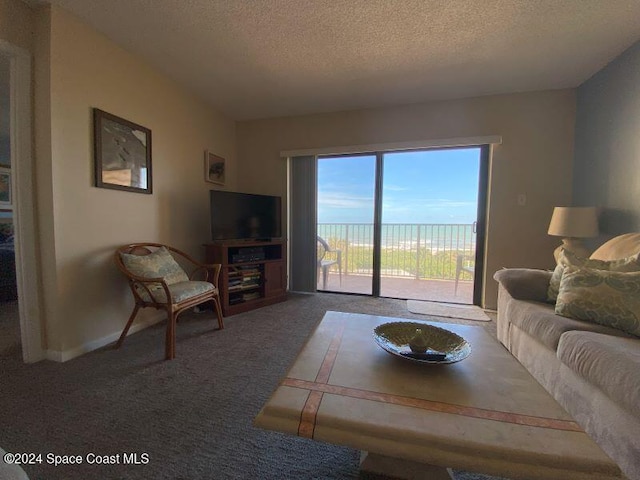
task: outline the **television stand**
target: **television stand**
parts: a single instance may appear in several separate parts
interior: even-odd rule
[[[287,300],[286,281],[287,276],[286,259],[286,242],[282,240],[261,241],[257,240],[235,240],[205,244],[206,256],[206,263],[216,263],[222,265],[219,280],[219,287],[222,312],[225,317]]]

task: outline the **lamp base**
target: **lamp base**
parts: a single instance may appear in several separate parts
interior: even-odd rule
[[[591,251],[585,247],[585,246],[581,238],[566,237],[568,238],[562,238],[563,244],[554,250],[554,257],[557,263],[561,251],[564,250],[571,252],[578,257],[585,259],[589,258]]]

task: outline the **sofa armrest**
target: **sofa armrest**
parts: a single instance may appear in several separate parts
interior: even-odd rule
[[[494,273],[494,279],[498,281],[513,298],[520,300],[527,300],[543,302],[547,302],[547,292],[552,273],[551,271],[540,270],[536,269],[512,268],[505,268]]]

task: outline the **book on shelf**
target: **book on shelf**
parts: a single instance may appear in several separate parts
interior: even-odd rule
[[[252,292],[250,293],[245,293],[242,295],[242,299],[245,301],[256,299],[261,297],[260,296],[259,292]]]
[[[251,275],[247,276],[243,276],[242,278],[242,281],[247,282],[245,281],[258,280],[261,278],[260,275]]]
[[[247,277],[236,279],[229,279],[227,283],[230,286],[240,284],[254,283],[258,283],[262,277],[258,276],[254,276],[256,277]]]
[[[256,268],[251,268],[253,269],[241,270],[243,271],[237,270],[230,270],[228,274],[229,277],[242,277],[256,275],[260,275],[261,271],[260,270]]]
[[[248,265],[242,265],[235,267],[241,271],[252,270],[257,270],[259,269],[259,265],[255,264],[250,264]]]

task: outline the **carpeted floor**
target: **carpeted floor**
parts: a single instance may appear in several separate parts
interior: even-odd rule
[[[20,347],[20,329],[18,309],[18,304],[17,300],[12,300],[10,301],[0,301],[0,356],[14,352]]]
[[[410,312],[423,315],[431,315],[439,317],[465,319],[479,321],[490,321],[490,318],[482,308],[474,305],[464,305],[439,302],[411,300],[407,300],[407,308]]]
[[[50,362],[27,365],[22,363],[19,351],[10,351],[1,356],[0,447],[11,452],[43,453],[43,463],[24,467],[32,480],[112,479],[333,479],[380,478],[358,473],[358,451],[252,427],[252,420],[279,382],[312,329],[328,310],[425,319],[406,310],[404,301],[332,294],[302,295],[291,294],[287,302],[228,318],[222,331],[216,331],[211,313],[185,314],[178,326],[177,359],[163,362],[164,323],[131,335],[120,350],[105,348],[62,364]],[[103,456],[127,453],[148,454],[149,463],[140,465],[47,465],[46,454],[86,456],[90,452]],[[496,479],[489,476],[456,471],[456,480]],[[495,336],[495,322],[460,321],[460,323],[483,326]]]

